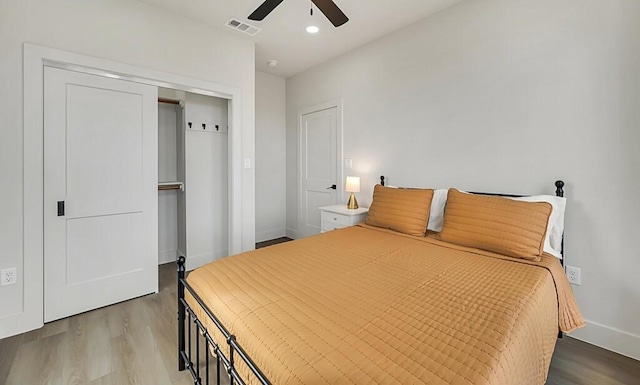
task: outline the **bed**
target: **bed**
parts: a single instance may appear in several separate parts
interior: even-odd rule
[[[558,333],[569,332],[584,324],[558,258],[544,251],[530,258],[521,258],[530,250],[518,249],[519,258],[508,255],[514,251],[512,243],[499,253],[477,243],[473,232],[455,227],[456,217],[462,217],[455,208],[468,208],[467,193],[453,191],[448,193],[447,210],[441,232],[427,230],[425,221],[414,227],[424,232],[415,235],[405,221],[397,224],[386,214],[404,210],[396,206],[380,211],[381,204],[400,194],[407,196],[404,215],[420,221],[429,216],[433,194],[428,209],[421,211],[424,191],[396,191],[376,186],[370,221],[364,224],[229,257],[196,269],[185,278],[184,258],[178,258],[178,348],[179,370],[190,370],[196,384],[220,383],[223,369],[232,384],[475,384],[544,384]],[[557,184],[557,195],[563,195],[562,184]],[[551,233],[546,223],[542,235]],[[494,199],[485,194],[480,199]],[[546,205],[537,208],[547,212]],[[456,240],[461,230],[463,239]]]

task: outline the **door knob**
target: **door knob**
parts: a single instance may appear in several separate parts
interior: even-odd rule
[[[337,185],[335,184],[333,184],[333,185],[327,188],[327,189],[331,189],[335,190],[337,189]]]

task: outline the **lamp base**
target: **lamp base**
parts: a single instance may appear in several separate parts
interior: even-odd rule
[[[358,207],[359,207],[354,193],[352,191],[351,193],[347,204],[347,208],[350,209],[358,209]]]

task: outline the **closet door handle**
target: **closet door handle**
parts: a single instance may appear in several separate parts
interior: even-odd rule
[[[327,189],[331,189],[335,190],[337,189],[337,185],[335,184],[331,185],[333,186],[327,187]]]
[[[57,216],[65,216],[65,201],[58,201],[57,204]]]

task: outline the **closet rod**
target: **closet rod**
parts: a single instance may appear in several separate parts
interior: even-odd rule
[[[165,103],[169,104],[178,105],[180,104],[180,101],[179,100],[175,100],[164,98],[158,98],[158,102],[161,103]]]
[[[158,189],[159,191],[166,190],[179,190],[184,191],[184,184],[181,182],[161,182],[159,183],[158,184]]]

